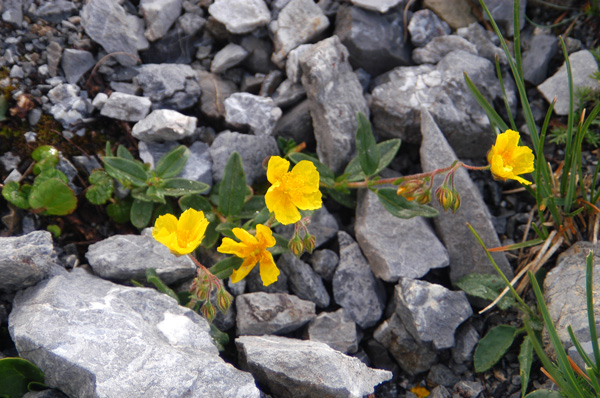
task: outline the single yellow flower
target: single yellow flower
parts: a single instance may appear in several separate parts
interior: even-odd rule
[[[410,391],[414,394],[419,398],[424,398],[430,395],[430,393],[427,389],[423,387],[418,386],[410,389]]]
[[[534,156],[532,151],[529,147],[523,146],[518,146],[520,138],[519,133],[513,130],[509,130],[497,136],[496,143],[488,153],[487,159],[491,166],[491,171],[494,178],[503,180],[512,179],[516,180],[525,185],[530,185],[530,182],[517,175],[528,173],[534,171]]]
[[[195,250],[203,240],[206,229],[209,223],[205,217],[203,212],[190,208],[181,214],[179,220],[173,214],[166,214],[158,217],[152,232],[153,237],[159,242],[168,247],[173,254],[178,255],[183,255],[188,254]]]
[[[244,259],[242,265],[236,270],[234,270],[231,276],[231,281],[235,283],[243,279],[254,267],[258,263],[260,263],[260,276],[265,287],[276,281],[280,272],[276,266],[272,254],[266,249],[273,246],[276,242],[273,236],[270,228],[259,223],[256,227],[256,237],[252,235],[242,228],[233,228],[232,232],[241,242],[237,242],[230,238],[224,237],[222,243],[217,249],[219,253],[232,254]]]
[[[319,190],[319,174],[316,168],[312,162],[306,160],[302,160],[289,171],[290,162],[278,156],[272,156],[268,162],[267,175],[267,179],[272,185],[265,195],[265,200],[268,210],[274,214],[276,219],[282,224],[293,224],[300,220],[301,216],[298,210],[314,210],[319,209],[322,205],[321,193]]]

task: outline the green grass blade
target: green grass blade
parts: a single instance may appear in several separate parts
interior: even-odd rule
[[[495,58],[495,63],[497,75],[501,88],[503,95],[503,101],[505,105],[506,111],[509,118],[512,129],[516,131],[518,130],[515,123],[510,106],[506,92],[504,82],[502,77],[502,73],[499,62],[498,55]]]
[[[505,131],[509,129],[508,125],[504,121],[489,102],[483,96],[465,72],[464,77],[467,85],[472,94],[483,109],[493,125],[497,126],[501,131]]]
[[[565,148],[564,171],[571,170],[571,165],[573,157],[572,143],[573,139],[573,120],[574,98],[572,75],[572,72],[570,62],[564,41],[561,36],[559,38],[564,57],[568,80],[569,100],[569,108],[567,126],[567,131]],[[562,176],[560,184],[560,188],[561,196],[565,196],[569,178],[569,173],[565,172]]]
[[[593,251],[590,251],[586,259],[586,300],[589,326],[592,345],[594,355],[595,365],[594,369],[596,374],[598,371],[598,366],[600,366],[600,347],[599,349],[597,330],[595,320],[593,297]]]

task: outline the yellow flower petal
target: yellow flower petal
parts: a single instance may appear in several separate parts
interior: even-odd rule
[[[293,203],[289,195],[285,194],[281,188],[270,187],[265,196],[265,203],[270,212],[274,213],[275,217],[280,223],[285,225],[292,224],[300,220],[301,216],[297,208]]]
[[[490,169],[494,177],[502,180],[513,179],[523,184],[528,185],[531,183],[518,175],[533,172],[535,158],[531,149],[525,146],[517,146],[520,138],[519,133],[513,130],[509,130],[497,136],[495,145],[493,145],[486,158],[490,164]]]
[[[152,233],[155,239],[169,248],[172,253],[178,255],[183,255],[191,253],[202,241],[207,227],[209,223],[204,216],[203,212],[192,209],[187,209],[178,220],[173,214],[166,214],[159,217],[156,221]]]
[[[254,267],[256,264],[256,262],[253,263],[245,266],[242,264],[238,269],[233,271],[230,277],[232,282],[232,283],[236,283],[245,278]]]
[[[246,257],[248,251],[246,245],[242,243],[234,241],[233,239],[226,237],[222,239],[222,243],[217,249],[218,252],[225,254],[232,254],[237,256],[241,258]]]
[[[257,239],[245,230],[241,228],[233,228],[232,232],[240,241],[248,245],[254,245],[258,243]]]
[[[289,169],[290,162],[278,156],[271,156],[268,163],[267,174],[267,179],[271,184],[275,184],[279,180],[285,176]]]
[[[270,228],[266,226],[261,224],[257,224],[256,229],[257,230],[256,234],[258,241],[261,246],[264,245],[265,248],[271,247],[275,245],[276,241],[274,237]]]
[[[277,281],[280,272],[276,266],[271,253],[265,250],[261,255],[260,262],[260,275],[264,286],[268,286],[273,283]]]

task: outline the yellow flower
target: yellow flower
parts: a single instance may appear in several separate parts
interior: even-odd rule
[[[427,389],[423,387],[418,386],[410,389],[410,391],[414,394],[419,398],[424,398],[430,395],[430,393]]]
[[[497,136],[496,144],[492,146],[491,150],[488,152],[487,159],[491,166],[491,171],[494,178],[503,180],[512,179],[516,180],[523,184],[528,185],[532,183],[518,176],[518,175],[528,173],[534,171],[534,156],[532,151],[529,147],[523,146],[518,146],[520,137],[519,133],[513,130],[508,130]]]
[[[207,227],[209,223],[205,217],[203,212],[190,208],[181,214],[179,220],[173,214],[167,214],[159,216],[151,233],[155,239],[169,248],[172,253],[176,255],[183,255],[188,254],[195,250],[201,243]]]
[[[260,276],[265,287],[276,281],[280,272],[276,266],[272,255],[266,248],[274,246],[276,242],[273,236],[270,228],[259,223],[256,227],[256,237],[252,235],[242,228],[233,228],[233,233],[241,242],[237,242],[230,238],[224,237],[222,243],[217,249],[219,253],[232,254],[244,259],[242,265],[236,270],[234,270],[231,276],[231,281],[235,283],[243,279],[254,267],[258,263],[260,263]]]
[[[272,185],[265,195],[265,200],[268,210],[274,214],[276,219],[282,224],[292,224],[300,220],[301,216],[298,210],[316,210],[322,206],[321,192],[319,190],[319,174],[316,168],[312,162],[306,160],[302,160],[289,171],[290,162],[278,156],[272,156],[268,162],[267,175],[267,179]]]

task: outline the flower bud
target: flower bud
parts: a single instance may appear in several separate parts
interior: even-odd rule
[[[215,307],[208,301],[203,304],[203,305],[200,310],[203,316],[204,316],[211,324],[214,319],[216,315]]]
[[[312,253],[315,248],[316,242],[316,238],[313,234],[309,234],[304,237],[303,242],[304,248],[309,254],[313,254]]]
[[[198,287],[196,295],[199,301],[206,301],[208,298],[211,289],[210,288],[210,284],[203,281]]]
[[[461,202],[460,195],[457,190],[453,190],[454,200],[454,201],[451,208],[454,214],[460,207]]]
[[[220,287],[217,291],[217,306],[222,313],[225,314],[231,305],[233,298],[223,287]]]
[[[435,194],[437,200],[441,204],[445,211],[447,211],[451,208],[453,208],[454,202],[454,196],[451,190],[445,185],[441,185],[436,189]]]
[[[288,246],[289,248],[296,257],[300,257],[304,250],[304,246],[302,240],[296,235],[289,241]]]
[[[401,183],[397,190],[397,195],[402,196],[410,201],[415,200],[417,192],[421,189],[424,184],[424,180],[409,180]]]
[[[419,204],[424,205],[430,202],[431,200],[431,190],[428,188],[424,188],[419,190],[416,194],[416,199]]]

